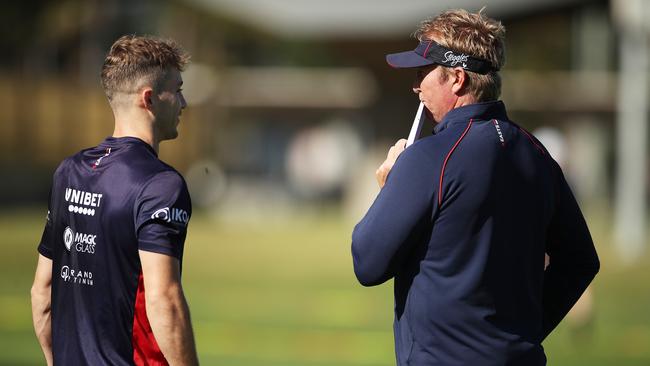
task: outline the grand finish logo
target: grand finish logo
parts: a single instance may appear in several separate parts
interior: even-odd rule
[[[72,268],[64,264],[61,268],[60,276],[64,282],[79,285],[90,286],[94,286],[94,281],[92,272],[88,271],[84,271]]]

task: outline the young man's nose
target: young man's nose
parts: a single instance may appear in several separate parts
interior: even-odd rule
[[[181,93],[181,109],[185,109],[187,106],[186,100],[185,99],[183,95]]]

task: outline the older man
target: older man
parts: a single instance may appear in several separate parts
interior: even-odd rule
[[[417,74],[413,89],[436,123],[434,133],[405,149],[405,140],[397,141],[376,173],[381,190],[365,216],[355,228],[352,237],[352,249],[355,272],[362,285],[372,286],[395,278],[395,315],[394,332],[398,365],[545,365],[546,357],[541,343],[567,313],[598,271],[599,263],[586,223],[560,168],[539,141],[508,118],[504,104],[498,100],[501,86],[499,71],[504,63],[504,26],[483,14],[451,9],[425,22],[416,33],[419,43],[415,50],[388,55],[387,62],[394,68],[415,68]],[[546,252],[550,257],[550,265],[544,270]]]
[[[186,106],[181,87],[181,73],[189,57],[175,42],[151,37],[124,36],[113,44],[104,62],[101,79],[115,118],[115,132],[97,146],[83,150],[62,162],[54,174],[46,226],[38,249],[39,257],[32,293],[32,304],[34,327],[48,364],[69,365],[198,365],[187,303],[181,285],[181,264],[188,221],[191,214],[191,202],[184,179],[178,172],[158,159],[159,142],[176,138],[180,113]]]

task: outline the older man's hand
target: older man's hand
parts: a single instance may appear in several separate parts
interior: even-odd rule
[[[407,141],[406,139],[400,139],[389,149],[386,160],[379,166],[375,173],[378,184],[382,189],[385,184],[387,177],[399,155],[405,150]]]

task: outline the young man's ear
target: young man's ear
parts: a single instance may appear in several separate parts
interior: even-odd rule
[[[150,110],[152,109],[153,99],[153,90],[150,88],[144,88],[140,93],[140,99],[139,103],[141,107],[145,109]]]
[[[451,75],[453,81],[452,90],[457,95],[462,93],[468,82],[468,75],[464,69],[460,67],[456,67],[452,69],[452,77]]]

